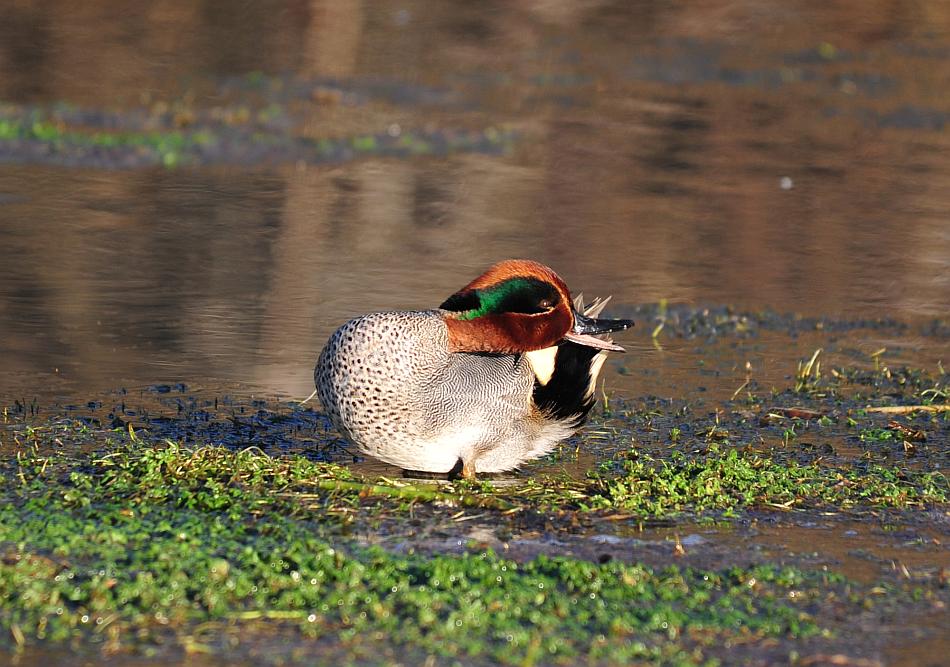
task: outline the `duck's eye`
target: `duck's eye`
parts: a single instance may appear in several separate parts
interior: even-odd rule
[[[554,307],[553,300],[545,298],[538,303],[539,307],[545,310],[548,310]]]

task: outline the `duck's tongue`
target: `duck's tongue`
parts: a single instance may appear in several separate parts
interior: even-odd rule
[[[574,328],[564,336],[565,339],[578,344],[598,349],[624,352],[624,348],[615,344],[611,341],[595,337],[596,334],[604,334],[615,331],[624,330],[634,325],[632,320],[618,319],[597,319],[580,313],[575,310],[574,315]]]

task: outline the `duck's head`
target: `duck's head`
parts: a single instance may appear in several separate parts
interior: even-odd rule
[[[454,352],[484,352],[510,354],[534,351],[553,346],[564,340],[598,349],[624,351],[621,347],[594,335],[627,329],[634,322],[622,319],[612,320],[591,318],[577,312],[573,306],[569,290],[561,278],[549,267],[530,260],[506,260],[492,266],[481,275],[440,304],[449,332],[450,350]]]

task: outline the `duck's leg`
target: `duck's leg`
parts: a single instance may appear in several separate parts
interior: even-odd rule
[[[475,460],[473,459],[466,461],[460,458],[454,467],[447,474],[448,480],[455,480],[461,478],[472,480],[476,478]]]

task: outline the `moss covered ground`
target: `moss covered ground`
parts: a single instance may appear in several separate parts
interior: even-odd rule
[[[470,543],[451,553],[422,548],[381,548],[357,535],[411,533],[418,521],[449,522],[473,518],[502,536],[545,524],[580,536],[594,523],[629,531],[652,525],[747,523],[772,516],[848,516],[899,525],[947,512],[950,487],[943,469],[919,464],[901,444],[902,457],[874,455],[880,447],[922,432],[930,444],[947,429],[945,414],[912,415],[905,426],[838,402],[833,413],[827,390],[822,398],[798,392],[799,413],[738,405],[728,414],[692,418],[682,407],[612,403],[588,435],[608,434],[612,452],[583,474],[537,472],[512,480],[440,483],[373,475],[310,455],[174,441],[156,427],[101,425],[73,416],[38,416],[21,402],[7,409],[0,451],[0,649],[13,655],[48,646],[68,646],[90,655],[184,656],[198,652],[232,656],[244,654],[276,664],[303,662],[313,649],[358,664],[429,660],[435,664],[624,664],[633,661],[707,665],[736,659],[793,661],[809,651],[832,650],[849,632],[842,618],[931,611],[946,604],[945,572],[923,567],[912,577],[857,582],[833,568],[816,568],[803,561],[736,557],[732,563],[678,559],[684,548],[676,543],[666,562],[638,558],[635,552],[622,559],[559,555],[556,550],[524,559]],[[815,443],[822,429],[850,431],[855,443],[868,445],[864,455],[846,456]],[[795,431],[767,448],[749,429]],[[908,391],[919,394],[938,385],[924,382]],[[571,455],[567,448],[547,464]]]

